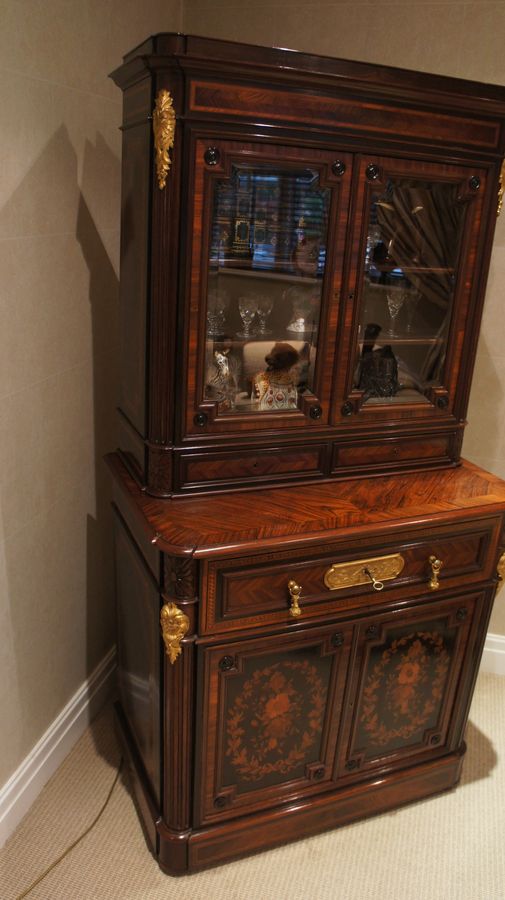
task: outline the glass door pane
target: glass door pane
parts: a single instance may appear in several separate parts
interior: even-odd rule
[[[235,414],[289,411],[298,408],[300,395],[313,387],[317,350],[323,279],[326,261],[328,224],[331,190],[321,186],[318,172],[306,167],[268,167],[240,162],[232,165],[230,176],[215,179],[212,193],[208,268],[203,399],[218,402],[219,413]]]
[[[362,404],[412,404],[426,402],[427,391],[442,386],[464,227],[466,204],[462,202],[460,184],[454,181],[436,181],[423,178],[389,175],[371,191],[366,237],[365,254],[353,387],[363,393]]]

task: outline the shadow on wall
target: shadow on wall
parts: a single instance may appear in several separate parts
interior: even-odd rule
[[[10,775],[114,642],[113,571],[109,506],[110,486],[102,456],[115,446],[116,353],[118,281],[107,245],[118,239],[120,162],[101,135],[84,145],[81,185],[78,176],[78,155],[65,125],[59,126],[25,174],[21,159],[17,168],[22,175],[0,213],[0,245],[5,324],[3,335],[2,396],[1,492],[6,570],[0,573],[0,608],[4,644],[0,657],[2,723],[7,737],[0,762],[0,785]],[[96,216],[105,222],[102,239],[85,197],[103,211]],[[104,197],[117,205],[117,214],[110,217]]]
[[[88,672],[106,654],[114,640],[114,594],[111,495],[111,479],[102,457],[117,446],[115,409],[118,395],[118,305],[119,281],[106,248],[84,198],[88,181],[95,185],[101,173],[115,169],[118,175],[119,162],[99,135],[94,146],[88,141],[85,148],[81,193],[78,212],[76,233],[89,273],[89,299],[91,312],[93,367],[94,453],[96,505],[95,515],[87,516],[87,606]],[[117,207],[119,218],[119,197]]]

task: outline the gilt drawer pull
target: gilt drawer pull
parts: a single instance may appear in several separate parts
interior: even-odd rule
[[[291,600],[291,604],[289,612],[292,617],[299,617],[301,614],[301,609],[299,605],[299,600],[302,589],[303,588],[293,580],[288,581],[288,588]]]
[[[429,558],[429,563],[431,567],[432,572],[430,581],[429,586],[431,590],[436,590],[440,587],[439,580],[439,575],[440,571],[443,566],[443,562],[432,554]]]
[[[331,590],[335,590],[373,583],[374,590],[379,591],[383,589],[385,581],[393,579],[402,572],[405,562],[401,554],[392,554],[386,556],[356,560],[350,562],[335,564],[324,574],[324,584]]]

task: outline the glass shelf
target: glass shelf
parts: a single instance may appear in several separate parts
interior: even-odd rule
[[[220,266],[215,273],[220,276],[239,276],[240,278],[275,280],[287,283],[308,285],[312,283],[316,285],[321,283],[321,278],[306,276],[299,276],[284,272],[280,273],[273,270],[263,270],[247,268],[227,267]]]

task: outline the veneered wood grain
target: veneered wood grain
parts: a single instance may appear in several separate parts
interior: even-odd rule
[[[334,449],[333,470],[338,472],[342,468],[354,469],[358,467],[377,466],[387,463],[394,463],[406,460],[416,461],[431,460],[435,459],[450,460],[450,447],[453,436],[449,435],[440,437],[400,439],[385,439],[380,442],[376,440],[362,441],[335,444]]]
[[[317,444],[306,447],[302,445],[271,450],[261,449],[255,453],[250,450],[213,453],[186,454],[181,460],[183,468],[183,485],[190,486],[201,483],[231,483],[247,478],[257,480],[283,475],[287,476],[302,475],[305,479],[311,475],[323,475],[322,461],[324,457],[325,445]]]
[[[342,132],[351,129],[355,132],[375,132],[381,135],[393,134],[395,138],[415,134],[418,141],[440,142],[449,140],[460,145],[474,145],[488,149],[496,149],[500,134],[499,123],[476,119],[416,109],[408,109],[399,105],[369,102],[359,105],[351,98],[295,93],[291,91],[236,84],[228,84],[194,79],[190,87],[189,111],[193,113],[210,113],[221,116],[232,115],[247,118],[252,113],[263,120],[269,120],[298,122],[302,117],[307,128],[316,126],[330,128]]]
[[[114,474],[116,485],[142,522],[145,532],[160,550],[177,555],[192,554],[198,557],[271,549],[291,547],[334,538],[344,539],[362,531],[373,531],[378,534],[428,522],[439,523],[505,512],[505,482],[467,462],[454,469],[324,483],[205,497],[176,498],[160,500],[146,496],[129,474],[118,456],[112,453],[107,458]]]

